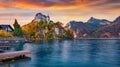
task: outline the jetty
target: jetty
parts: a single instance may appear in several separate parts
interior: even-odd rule
[[[19,60],[29,58],[30,60],[30,57],[25,56],[32,53],[33,52],[27,51],[17,51],[15,52],[10,52],[4,53],[0,53],[0,64],[3,64],[7,62],[15,62]]]

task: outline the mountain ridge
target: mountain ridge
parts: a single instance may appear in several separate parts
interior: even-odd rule
[[[104,19],[99,19],[92,17],[86,22],[79,21],[81,22],[75,21],[70,21],[70,22],[66,24],[66,27],[70,29],[74,32],[77,37],[77,38],[86,37],[98,37],[96,38],[104,37],[105,33],[107,33],[109,33],[109,36],[108,35],[108,34],[105,36],[108,37],[110,37],[110,36],[113,37],[118,37],[119,35],[118,36],[119,32],[120,27],[119,29],[120,23],[120,16],[118,16],[112,23],[111,21]],[[95,36],[98,34],[100,36]],[[102,31],[106,30],[105,31],[105,32]],[[117,32],[115,32],[116,29]],[[115,27],[117,28],[114,28]]]
[[[75,38],[102,38],[106,37],[110,38],[113,37],[117,38],[115,37],[120,37],[120,30],[119,32],[120,28],[120,16],[118,16],[115,20],[111,21],[110,21],[106,19],[99,19],[92,17],[90,19],[89,18],[87,22],[79,21],[71,21],[67,23],[64,27],[61,26],[62,31],[62,35],[63,34],[65,34],[65,30],[69,30],[67,31],[71,30],[74,34]],[[51,32],[47,30],[49,30],[49,27],[50,27],[54,27],[50,29],[54,31],[55,31],[60,34],[61,34],[60,32],[57,32],[61,29],[55,29],[57,28],[52,26],[55,26],[56,23],[53,22],[50,18],[50,17],[41,13],[37,13],[34,18],[32,22],[30,23],[35,23],[35,22],[37,23],[33,25],[36,26],[34,25],[41,25],[43,26],[39,26],[41,30],[37,32],[37,33],[41,33],[39,32],[42,31],[41,35],[42,34],[44,33],[44,36],[46,32],[45,31]],[[58,23],[57,25],[59,25],[57,26],[62,25],[62,23]],[[41,27],[45,28],[46,29],[41,29]],[[37,29],[37,26],[36,27],[35,29]],[[29,28],[29,23],[28,26]],[[47,25],[49,26],[48,28]]]

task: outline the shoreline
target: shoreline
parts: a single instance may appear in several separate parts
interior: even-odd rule
[[[94,39],[103,40],[109,40],[120,39],[120,38],[77,38],[80,39],[89,39],[87,40],[92,39],[90,40]],[[77,40],[77,39],[76,38],[76,40]]]
[[[27,38],[0,38],[0,44],[4,44],[2,45],[7,44],[14,44],[27,43],[31,43],[36,40],[47,40],[48,39],[42,39],[40,37],[39,39],[37,38],[25,39]],[[120,38],[76,38],[72,39],[49,39],[48,40],[115,40],[113,39],[120,40]]]
[[[7,43],[21,43],[25,42],[25,38],[0,38],[0,43],[4,43],[2,44]]]
[[[41,40],[47,40],[47,39],[37,38],[25,39],[27,38],[0,38],[0,43],[3,43],[1,42],[5,43],[14,42],[15,43],[24,42],[24,44],[27,40],[28,41]],[[120,39],[120,38],[73,38],[75,39],[71,39],[72,40],[83,39]],[[70,40],[70,39],[58,39],[52,38],[54,39],[48,39],[49,40]]]

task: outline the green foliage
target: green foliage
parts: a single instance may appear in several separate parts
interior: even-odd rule
[[[33,31],[29,32],[30,37],[31,36],[35,36],[35,32],[31,32]]]
[[[23,37],[23,33],[21,28],[16,19],[15,20],[15,21],[13,25],[14,27],[14,36],[17,37]]]
[[[52,39],[53,37],[53,31],[52,30],[48,30],[46,34],[45,35],[47,39]]]

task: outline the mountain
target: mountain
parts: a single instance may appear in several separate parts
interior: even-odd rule
[[[116,18],[113,22],[120,22],[120,16]]]
[[[102,27],[97,30],[96,31],[93,35],[95,35],[95,37],[106,38],[116,38],[120,37],[120,21],[119,23],[115,23]]]
[[[106,38],[104,37],[109,38],[116,38],[120,37],[120,16],[116,18],[111,24],[100,28],[93,33],[93,35],[95,35],[97,37]]]
[[[74,33],[74,37],[77,38],[93,38],[97,37],[97,38],[101,37],[102,38],[106,38],[104,37],[110,38],[115,37],[113,38],[120,37],[120,16],[118,17],[112,22],[108,20],[104,19],[99,19],[92,17],[86,22],[78,21],[71,21],[66,24],[65,27],[62,27],[60,22],[60,25],[59,23],[55,23],[52,21],[51,23],[50,17],[41,13],[37,13],[34,18],[32,22],[24,26],[23,25],[23,30],[27,32],[26,33],[32,36],[34,33],[34,36],[40,35],[37,37],[45,37],[46,35],[49,36],[55,35],[52,37],[56,37],[55,36],[59,38],[65,37],[69,34],[70,34],[69,37],[71,37],[71,33],[73,35]],[[57,34],[60,29],[62,29],[62,36],[61,36],[58,34]]]
[[[93,25],[90,25],[80,21],[81,22],[74,21],[70,21],[70,22],[66,24],[65,28],[71,29],[75,34],[75,36],[80,37],[84,35],[88,35],[92,34],[95,30],[96,29],[91,26]]]
[[[92,17],[86,22],[94,25],[107,25],[111,24],[111,22],[105,19],[97,19],[93,17]]]
[[[73,29],[71,30],[77,31],[77,28],[81,27],[85,27],[85,24],[84,23],[80,21],[81,22],[74,21],[70,21],[70,22],[66,24],[66,28]]]
[[[110,37],[108,38],[115,37],[119,37],[120,35],[120,16],[118,17],[112,22],[109,21],[105,19],[97,19],[93,17],[92,17],[86,22],[79,21],[81,22],[74,21],[70,21],[67,25],[66,23],[66,28],[68,28],[72,30],[77,38],[86,37],[94,37],[92,38],[96,37],[100,38],[99,37],[103,38],[102,37],[104,38],[105,37]]]

